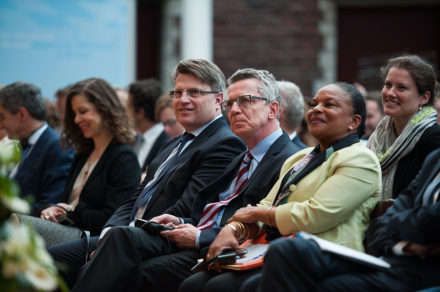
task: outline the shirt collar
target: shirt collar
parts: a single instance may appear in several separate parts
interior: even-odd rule
[[[164,127],[162,123],[157,123],[142,134],[144,141],[152,141],[156,140],[159,135],[164,131]]]
[[[31,135],[28,140],[29,145],[35,145],[42,134],[46,129],[49,126],[45,123]]]
[[[259,164],[270,147],[283,133],[280,127],[277,130],[267,137],[261,141],[249,151],[252,155],[254,159],[258,161]]]
[[[218,115],[212,120],[206,124],[192,131],[189,131],[189,133],[190,133],[197,137],[199,134],[211,124],[215,121],[223,116],[224,115],[220,114]]]
[[[297,132],[295,130],[293,133],[289,135],[290,139],[292,140],[297,136]]]

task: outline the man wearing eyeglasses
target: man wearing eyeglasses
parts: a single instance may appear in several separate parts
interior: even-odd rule
[[[192,59],[180,62],[173,72],[172,77],[176,88],[169,94],[172,99],[176,118],[185,129],[185,133],[168,141],[157,156],[150,164],[145,178],[133,195],[119,207],[106,224],[99,237],[91,238],[89,243],[85,240],[72,241],[51,247],[49,251],[55,259],[68,265],[70,270],[62,275],[70,287],[75,283],[80,268],[84,263],[86,255],[95,250],[100,240],[96,254],[85,270],[84,276],[75,288],[76,291],[111,291],[106,289],[93,287],[106,287],[111,277],[115,275],[113,269],[132,268],[133,260],[136,266],[141,258],[139,250],[133,250],[130,244],[136,241],[142,251],[146,232],[133,226],[136,219],[148,219],[160,215],[169,207],[173,205],[188,217],[196,192],[219,177],[234,158],[246,149],[242,140],[232,133],[225,119],[220,112],[226,80],[220,69],[214,64],[206,60]],[[115,255],[123,254],[123,250],[129,253],[120,262]],[[95,277],[94,271],[98,271],[106,277]],[[115,265],[109,265],[107,260],[116,260]],[[121,243],[117,249],[112,248],[114,243]]]
[[[228,112],[232,129],[248,145],[248,150],[238,155],[219,178],[207,186],[199,190],[190,210],[186,210],[182,205],[178,203],[167,209],[165,214],[151,219],[159,223],[175,226],[176,230],[162,232],[162,236],[154,235],[138,230],[132,234],[125,233],[109,245],[98,249],[84,274],[79,280],[73,291],[176,291],[181,281],[192,274],[190,270],[200,256],[201,248],[209,246],[216,236],[236,210],[249,204],[255,204],[265,197],[278,178],[280,169],[285,160],[300,149],[290,141],[287,134],[281,131],[278,120],[280,93],[272,74],[266,71],[251,69],[244,69],[236,72],[229,80],[228,98],[222,105]],[[204,94],[214,94],[212,89],[202,84],[195,86],[199,81],[193,76],[179,76],[176,81],[176,88],[171,94],[174,98],[174,109],[177,119],[186,123],[204,123],[207,117],[196,114],[207,107],[207,100],[196,99]],[[90,285],[91,280],[104,277],[106,282],[99,285]],[[106,265],[114,268],[108,273],[103,273],[97,268]],[[126,241],[130,242],[129,248],[121,250],[121,244]],[[103,245],[111,240],[104,236]],[[195,101],[189,102],[192,97]],[[142,239],[136,240],[140,235]]]

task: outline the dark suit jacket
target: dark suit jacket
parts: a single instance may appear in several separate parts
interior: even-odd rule
[[[435,150],[440,148],[440,127],[438,124],[434,124],[433,126],[425,130],[418,142],[410,153],[409,153],[399,161],[394,180],[393,185],[393,198],[395,198],[406,189],[419,172],[422,167],[424,161],[428,154]]]
[[[91,235],[98,235],[106,222],[122,202],[129,198],[139,184],[141,176],[139,164],[136,155],[129,145],[124,144],[110,143],[90,175],[83,188],[79,198],[79,202],[74,211],[69,217],[75,222],[75,226],[83,230],[91,231]],[[89,157],[90,153],[77,153],[74,158],[61,202],[67,203],[76,179],[81,170]]]
[[[212,228],[201,231],[199,242],[201,248],[205,247],[210,245],[227,221],[239,208],[247,206],[247,204],[255,205],[268,194],[272,187],[278,179],[280,170],[285,160],[301,149],[293,144],[287,134],[283,133],[270,147],[257,167],[250,177],[238,196],[233,199],[226,207],[221,220],[221,227]],[[191,218],[184,218],[185,223],[190,223],[197,226],[201,218],[205,206],[210,203],[219,201],[219,195],[222,191],[226,190],[237,175],[246,152],[242,152],[228,167],[223,175],[203,189],[199,191],[192,207],[191,214]],[[173,206],[165,212],[179,217],[185,217],[178,209]]]
[[[292,140],[292,142],[296,145],[301,149],[304,149],[310,147],[310,146],[305,145],[307,144],[302,143],[297,134]]]
[[[183,151],[158,184],[147,205],[143,218],[148,219],[161,214],[169,207],[173,205],[184,214],[190,217],[190,211],[194,198],[198,191],[219,177],[234,158],[246,149],[245,145],[242,140],[233,134],[225,119],[222,117],[215,121],[200,133],[188,147],[183,150]],[[177,136],[166,143],[163,148],[156,158],[151,162],[144,180],[132,196],[119,207],[115,213],[106,224],[106,226],[128,225],[131,213],[137,198],[147,184],[153,177],[160,165],[166,160],[169,155],[180,142],[181,136]]]
[[[157,157],[158,153],[159,153],[163,146],[170,138],[167,134],[163,131],[158,137],[150,150],[144,163],[141,169],[143,171],[145,171],[148,167],[152,160]]]
[[[380,255],[390,256],[394,263],[399,262],[403,262],[409,265],[420,263],[427,265],[432,264],[432,268],[437,269],[440,273],[440,268],[438,264],[439,256],[428,256],[422,261],[415,257],[393,257],[392,247],[397,243],[403,240],[424,245],[440,245],[440,199],[435,203],[430,203],[424,206],[422,204],[423,195],[427,187],[433,180],[440,170],[440,149],[433,152],[427,156],[422,168],[419,173],[407,189],[400,194],[390,209],[382,216],[374,220],[367,231],[367,245]]]
[[[61,148],[61,143],[59,135],[52,129],[48,126],[42,134],[20,167],[14,178],[20,186],[21,190],[21,197],[33,196],[35,202],[32,206],[31,215],[36,215],[37,209],[44,205],[58,203],[61,198],[71,164],[74,153],[71,149],[64,152]]]

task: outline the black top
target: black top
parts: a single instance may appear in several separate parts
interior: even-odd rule
[[[99,235],[103,226],[122,202],[129,198],[136,189],[140,182],[140,167],[136,155],[130,146],[126,144],[122,144],[110,143],[106,149],[87,180],[80,194],[79,201],[74,211],[69,217],[75,222],[75,226],[83,230],[91,231],[91,235]],[[63,194],[62,202],[67,203],[71,193],[73,186],[78,175],[89,157],[90,153],[77,153],[74,158]]]
[[[433,151],[440,148],[440,127],[438,124],[434,124],[434,125],[424,131],[418,142],[410,153],[409,153],[398,162],[398,166],[395,175],[393,185],[393,197],[394,199],[408,187],[411,182],[416,176],[420,170],[424,162],[427,155]]]

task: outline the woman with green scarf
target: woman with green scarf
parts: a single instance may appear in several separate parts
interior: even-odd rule
[[[378,157],[382,171],[382,191],[379,200],[395,199],[409,184],[415,177],[421,168],[426,156],[432,151],[440,147],[440,126],[436,124],[437,120],[437,114],[433,107],[435,98],[438,88],[438,83],[434,71],[430,65],[419,57],[413,55],[399,57],[390,59],[385,66],[381,69],[384,81],[384,86],[382,92],[382,99],[385,116],[376,128],[375,132],[371,135],[367,145]]]

